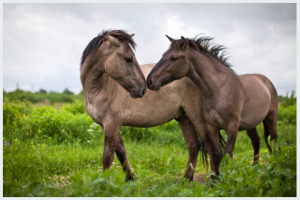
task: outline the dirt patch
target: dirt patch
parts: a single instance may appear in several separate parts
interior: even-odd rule
[[[198,184],[205,184],[206,182],[206,176],[209,174],[198,174],[194,176],[194,180],[192,181],[196,181],[200,183]],[[175,180],[174,183],[175,184],[177,184],[178,183],[180,179],[181,179],[183,178],[179,178]]]
[[[200,183],[201,184],[205,184],[206,182],[206,178],[207,174],[199,174],[194,176],[194,181],[196,181]]]

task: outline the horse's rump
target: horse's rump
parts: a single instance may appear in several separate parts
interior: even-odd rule
[[[267,115],[270,109],[271,103],[272,98],[276,98],[272,94],[271,90],[273,86],[268,78],[260,74],[248,74],[244,75],[240,75],[239,77],[243,85],[244,93],[244,104],[242,113],[241,117],[240,130],[244,130],[249,129],[256,127],[259,123],[263,121]]]

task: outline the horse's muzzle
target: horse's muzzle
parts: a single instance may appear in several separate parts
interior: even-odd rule
[[[131,97],[134,98],[141,98],[145,95],[147,88],[145,87],[141,89],[132,89],[130,92]]]
[[[150,90],[154,90],[158,91],[160,89],[161,85],[162,84],[154,84],[153,80],[151,79],[147,79],[147,86]]]

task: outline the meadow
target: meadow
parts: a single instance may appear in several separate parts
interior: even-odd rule
[[[72,94],[64,94],[63,97],[58,94],[53,93],[49,103],[36,104],[51,94],[29,94],[19,91],[11,94],[4,93],[3,112],[3,196],[10,197],[28,197],[43,196],[47,197],[110,196],[139,197],[225,197],[269,197],[296,196],[296,100],[294,94],[279,98],[278,135],[277,143],[272,145],[274,152],[270,155],[265,144],[262,123],[258,127],[258,131],[261,138],[260,159],[258,164],[252,166],[253,158],[253,149],[250,140],[245,131],[240,131],[235,146],[233,160],[226,155],[222,159],[219,176],[213,180],[209,179],[212,174],[209,166],[203,164],[199,154],[195,172],[195,181],[191,182],[183,178],[188,158],[188,151],[183,137],[177,122],[173,120],[160,126],[151,128],[142,128],[122,127],[121,132],[126,148],[129,161],[137,176],[135,181],[125,182],[125,175],[116,156],[111,169],[102,172],[102,158],[104,142],[103,133],[98,125],[93,122],[86,112],[83,98]],[[226,139],[226,135],[223,131],[222,136]]]

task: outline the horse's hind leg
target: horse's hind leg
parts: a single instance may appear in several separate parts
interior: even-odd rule
[[[276,142],[277,138],[277,128],[278,110],[278,99],[277,92],[273,84],[270,81],[270,85],[271,101],[270,108],[268,113],[266,117],[263,121],[263,123],[265,131],[265,140],[270,154],[272,154],[272,150],[270,146],[268,141],[268,137],[269,135],[271,136],[270,140]]]
[[[254,151],[254,160],[253,164],[256,164],[258,162],[259,156],[260,140],[260,138],[257,132],[256,126],[255,128],[247,130],[247,133],[251,140]]]
[[[124,144],[124,143],[120,134],[119,133],[119,137],[118,144],[116,150],[116,154],[122,166],[124,172],[126,172],[126,181],[134,179],[135,173],[133,172],[131,167],[127,158],[126,150]]]
[[[276,142],[277,138],[277,112],[269,112],[267,116],[264,120],[263,123],[265,131],[265,141],[266,143],[270,154],[272,154],[272,150],[270,144],[269,146],[268,138],[269,134],[271,136],[270,140]]]
[[[188,178],[191,182],[193,180],[195,168],[196,166],[198,154],[201,146],[201,144],[194,126],[187,116],[185,116],[178,120],[178,122],[180,127],[182,131],[185,141],[186,141],[189,153],[189,157],[187,167],[187,171],[184,177]]]

